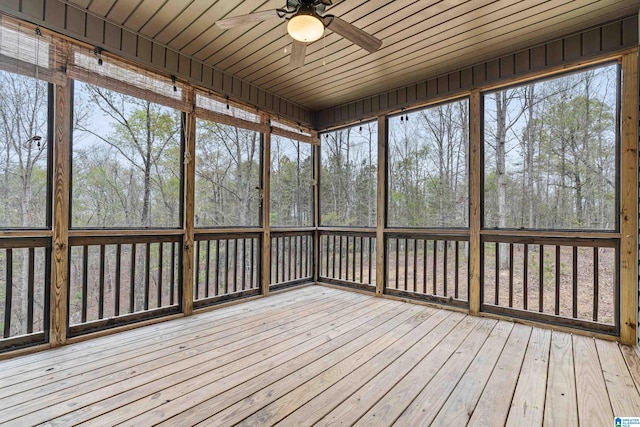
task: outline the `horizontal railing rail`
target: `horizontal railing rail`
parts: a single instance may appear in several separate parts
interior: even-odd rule
[[[16,349],[32,345],[43,344],[48,341],[49,317],[49,289],[51,241],[50,237],[13,237],[9,238],[0,238],[0,334],[0,352]]]
[[[319,230],[319,249],[320,253],[318,271],[320,281],[328,283],[371,291],[375,291],[376,281],[376,233],[371,231],[363,231],[347,230],[343,231],[333,230]]]
[[[617,334],[619,330],[619,279],[618,275],[619,253],[619,240],[615,238],[568,236],[551,237],[483,234],[482,239],[482,311],[604,333]]]
[[[182,236],[174,234],[161,235],[157,234],[144,235],[141,231],[139,235],[126,234],[120,235],[74,235],[69,238],[69,294],[68,333],[70,337],[165,315],[179,313],[181,303],[181,248]]]
[[[425,232],[417,231],[385,232],[385,239],[386,278],[384,293],[392,295],[413,298],[437,303],[464,307],[468,307],[468,233]]]
[[[315,234],[313,230],[302,230],[298,231],[292,230],[281,231],[273,228],[270,233],[271,242],[270,289],[274,290],[312,281],[313,280],[314,246],[313,242]]]
[[[216,304],[233,299],[260,294],[261,260],[261,250],[262,233],[251,230],[246,232],[237,231],[232,233],[220,232],[195,233],[195,243],[194,282],[193,294],[194,298],[194,308],[200,308]]]

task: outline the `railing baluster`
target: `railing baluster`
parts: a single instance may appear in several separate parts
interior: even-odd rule
[[[406,291],[408,288],[408,257],[409,259],[408,250],[408,240],[406,237],[404,240],[404,290]]]
[[[428,252],[427,247],[429,242],[425,239],[422,240],[423,244],[423,288],[422,293],[426,295],[427,293],[427,270],[428,258],[427,256]]]
[[[195,273],[194,288],[195,286],[194,293],[194,298],[195,300],[199,299],[200,268],[200,259],[201,241],[195,241],[196,248],[195,261]]]
[[[243,238],[242,241],[242,291],[246,291],[246,261],[247,257],[246,244],[246,238]]]
[[[414,294],[416,292],[417,282],[417,239],[411,239],[413,243],[413,290]]]
[[[6,248],[5,273],[5,297],[4,330],[3,334],[4,338],[8,338],[11,333],[11,322],[12,304],[13,282],[13,253],[11,248]]]
[[[336,238],[337,237],[335,234],[332,236],[333,246],[332,244],[333,250],[332,255],[332,273],[331,277],[336,279],[336,259],[337,255]]]
[[[254,277],[254,266],[255,260],[254,262],[255,257],[254,246],[254,238],[250,238],[250,254],[251,252],[250,259],[250,276],[251,288],[255,288],[257,285],[255,284]]]
[[[175,257],[176,252],[176,248],[177,242],[171,243],[171,261],[170,284],[170,305],[174,305],[175,301],[175,279],[176,255]]]
[[[528,309],[528,244],[524,244],[524,248],[523,263],[524,263],[523,270],[523,309],[526,310]]]
[[[400,243],[400,239],[396,237],[395,242],[396,251],[395,264],[395,289],[399,289],[399,263]]]
[[[85,323],[87,320],[88,284],[88,246],[84,244],[83,248],[82,259],[83,259],[82,278],[82,296],[81,319],[82,323]]]
[[[443,284],[444,296],[447,297],[448,295],[448,274],[447,276],[448,270],[447,266],[448,260],[448,243],[445,239],[445,241],[443,241],[444,248],[443,255]]]
[[[116,247],[115,281],[114,311],[114,316],[120,316],[120,309],[121,287],[121,259],[122,249],[121,244],[117,244]]]
[[[497,305],[499,304],[499,289],[500,285],[499,281],[500,273],[500,245],[497,241],[495,244],[495,289],[494,304]]]
[[[157,308],[162,307],[163,282],[163,262],[164,242],[160,242],[158,246],[158,274],[157,297]]]
[[[594,322],[598,322],[598,313],[599,291],[599,248],[594,246],[593,251],[593,264],[594,268],[593,275],[594,273],[593,280],[594,285],[593,288],[593,315],[592,317]]]
[[[349,262],[349,236],[344,236],[346,241],[346,247],[345,272],[345,280],[349,281],[349,271],[350,267]],[[342,240],[341,243],[342,245]]]
[[[144,309],[147,310],[149,309],[150,277],[150,243],[146,243],[145,252],[145,270],[144,293]]]
[[[238,292],[238,243],[239,239],[233,239],[232,244],[233,242],[233,279],[232,283],[233,283],[234,292]]]
[[[353,236],[353,247],[352,266],[353,264],[352,273],[352,281],[356,282],[356,236]]]
[[[302,274],[302,268],[303,260],[302,253],[303,255],[302,248],[302,236],[293,236],[294,249],[293,252],[293,278],[296,279],[300,278]]]
[[[225,295],[229,294],[229,239],[225,239],[225,259],[224,264],[225,274],[224,293]]]
[[[359,280],[362,284],[364,281],[363,271],[364,253],[364,240],[363,236],[359,236],[360,254],[360,269]]]
[[[105,278],[105,245],[100,245],[99,258],[100,256],[99,269],[99,308],[98,319],[103,319],[104,317]]]
[[[279,257],[279,239],[277,236],[275,239],[275,278],[271,280],[274,283],[279,283],[279,264],[280,266]]]
[[[514,276],[514,246],[512,242],[509,245],[509,307],[513,307],[513,290],[514,280],[513,282]]]
[[[33,333],[34,313],[34,294],[35,270],[35,248],[29,248],[28,253],[28,302],[27,311],[28,309],[27,318],[27,333]]]
[[[456,240],[454,244],[455,251],[454,262],[455,273],[454,274],[454,298],[457,299],[459,298],[459,241]]]
[[[572,302],[572,312],[573,318],[577,318],[577,303],[578,297],[577,299],[578,285],[578,247],[573,245],[573,276],[572,285],[573,289]]]
[[[374,239],[370,237],[368,239],[368,284],[371,284],[372,270],[372,264],[373,252],[372,250],[374,245],[373,241]]]
[[[205,264],[205,279],[204,290],[205,298],[209,298],[210,275],[210,246],[211,240],[207,239],[206,243],[205,254],[206,259]],[[196,300],[200,297],[196,292]]]
[[[216,244],[215,263],[215,281],[214,279],[215,285],[214,296],[215,296],[219,295],[219,291],[220,271],[220,239],[215,239]]]
[[[556,244],[555,259],[555,315],[560,315],[560,290],[561,268],[561,257],[560,246]]]
[[[541,314],[544,310],[544,245],[540,244],[539,247],[539,311]]]
[[[344,242],[342,234],[339,238],[340,243],[339,250],[339,260],[338,277],[341,281],[343,279],[342,274],[343,256]]]
[[[135,288],[136,254],[136,244],[132,242],[131,247],[131,253],[130,276],[130,283],[129,306],[129,313],[135,313]]]
[[[437,295],[437,260],[438,244],[438,240],[434,240],[433,243],[433,291],[433,295]]]

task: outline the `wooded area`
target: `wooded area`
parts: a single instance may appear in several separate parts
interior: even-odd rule
[[[489,93],[484,96],[484,156],[485,160],[484,181],[484,227],[491,228],[615,230],[617,226],[617,169],[618,147],[617,140],[619,89],[619,65],[611,64]]]
[[[375,227],[376,223],[377,149],[377,122],[368,122],[323,134],[321,138],[320,204],[320,225],[329,226],[348,226]]]
[[[414,112],[389,118],[388,167],[387,222],[389,226],[410,227],[468,227],[468,177],[469,107],[467,99],[438,105]]]

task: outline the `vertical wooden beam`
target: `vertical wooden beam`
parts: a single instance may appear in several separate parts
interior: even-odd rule
[[[320,139],[317,132],[312,132],[315,144],[312,146],[313,158],[313,210],[314,208],[313,217],[314,215],[313,226],[315,229],[314,234],[313,257],[314,264],[313,267],[313,282],[318,283],[320,272],[320,236],[318,228],[320,225],[320,204],[320,190],[319,186],[320,164],[320,156],[321,152],[320,147]]]
[[[620,226],[621,230],[620,259],[620,340],[623,344],[634,345],[637,339],[636,331],[638,306],[638,236],[638,111],[639,107],[638,68],[638,50],[634,52],[626,54],[622,57],[621,119],[620,202]]]
[[[67,79],[64,85],[55,85],[54,96],[55,113],[53,143],[53,168],[52,229],[53,233],[52,250],[52,261],[50,303],[50,322],[49,337],[51,346],[55,347],[66,344],[68,320],[68,278],[69,256],[69,240],[68,236],[69,226],[70,190],[71,123],[72,119],[72,90],[71,85]]]
[[[470,130],[469,155],[469,232],[469,312],[476,315],[480,312],[481,280],[480,274],[481,268],[481,241],[480,237],[481,221],[481,179],[482,163],[481,150],[482,137],[481,132],[482,126],[481,122],[482,116],[481,93],[477,90],[472,90],[470,97]]]
[[[185,316],[191,315],[193,311],[194,257],[194,249],[195,193],[196,134],[196,119],[194,111],[195,107],[195,93],[192,87],[184,88],[186,98],[189,105],[192,106],[191,110],[185,114],[184,133],[184,180],[183,189],[184,193],[183,198],[183,234],[182,275],[182,310]]]
[[[377,177],[377,205],[376,228],[376,295],[380,296],[384,293],[385,281],[385,254],[384,229],[386,225],[386,171],[387,167],[386,154],[387,130],[387,119],[385,115],[378,117],[378,133],[377,156],[378,160]]]
[[[271,256],[270,225],[270,173],[271,155],[270,151],[271,143],[271,136],[268,116],[263,114],[261,119],[266,125],[266,129],[263,133],[262,162],[262,186],[261,190],[262,210],[262,223],[263,231],[262,254],[262,295],[269,295]]]

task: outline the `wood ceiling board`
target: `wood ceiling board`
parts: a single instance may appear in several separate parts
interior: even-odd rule
[[[399,77],[388,78],[386,82],[390,88],[385,89],[378,83],[364,83],[357,85],[352,84],[341,88],[335,86],[323,91],[323,97],[310,97],[309,108],[320,110],[367,97],[404,85],[410,82],[422,80],[436,76],[456,68],[453,64],[459,64],[458,68],[466,67],[471,64],[499,56],[499,52],[490,48],[479,51],[470,47],[468,52],[451,52],[433,62],[439,64],[429,71],[427,76],[424,71],[425,64],[418,64],[409,68],[401,65],[397,69],[407,71]],[[620,10],[626,10],[621,8],[621,2],[591,11],[584,15],[564,21],[559,17],[553,19],[550,26],[557,28],[557,37],[601,23],[603,14],[618,14]],[[538,42],[547,41],[555,37],[550,37],[546,27],[521,36],[516,40],[525,46],[530,47]],[[512,53],[514,49],[506,49],[502,54]],[[591,23],[585,26],[585,18],[590,19]],[[634,7],[627,4],[626,9]]]
[[[157,36],[164,30],[171,25],[174,20],[183,15],[186,10],[194,4],[194,0],[182,2],[176,7],[165,7],[157,8],[156,13],[140,28],[139,32],[153,38],[161,43]],[[189,25],[192,22],[185,22],[185,25]],[[211,0],[206,3],[211,4]]]
[[[109,19],[120,25],[124,25],[125,21],[135,12],[137,8],[144,0],[117,0],[106,16]],[[132,29],[125,26],[125,28],[132,30]]]
[[[200,19],[191,26],[197,27],[195,32],[184,32],[169,44],[177,48],[183,53],[187,55],[192,55],[209,45],[214,44],[216,39],[225,31],[214,25],[216,21],[222,19],[228,15],[235,16],[249,13],[260,10],[266,10],[270,8],[272,1],[263,1],[257,8],[255,3],[246,1],[234,7],[232,2],[223,2],[217,7],[209,10],[202,17],[206,19]]]
[[[151,37],[152,35],[141,31],[141,28],[145,25],[162,9],[174,11],[179,8],[178,4],[170,4],[168,0],[143,0],[136,9],[127,19],[124,23],[125,27],[130,29],[135,32],[140,32],[140,33]]]
[[[531,43],[531,31],[542,28],[548,28],[553,32],[553,26],[549,25],[550,20],[557,16],[555,12],[575,12],[574,5],[570,2],[555,8],[547,2],[534,10],[524,10],[508,16],[504,19],[482,24],[478,22],[481,18],[449,28],[444,32],[419,40],[419,34],[399,45],[404,47],[397,48],[386,55],[383,67],[378,67],[376,62],[362,63],[352,60],[340,68],[331,71],[341,76],[339,85],[333,86],[334,90],[377,78],[387,83],[391,82],[389,76],[402,77],[409,67],[421,66],[433,63],[441,63],[441,57],[449,52],[468,52],[477,56],[477,50],[484,48],[485,53],[497,55],[496,47],[500,47],[509,52],[523,47],[516,44],[515,37]],[[282,95],[302,102],[315,95],[307,88],[294,92],[284,88]],[[336,79],[335,74],[326,73],[315,73],[322,78],[316,81],[313,76],[308,76],[308,81],[314,85],[330,85],[332,79]],[[581,14],[590,10],[601,9],[602,5],[597,1],[585,6],[584,5]],[[277,92],[280,87],[259,82],[268,90]],[[291,88],[295,86],[295,79],[288,79]],[[458,68],[470,64],[468,62],[453,68]],[[525,35],[521,30],[524,25],[527,30]],[[430,70],[428,77],[435,75]],[[447,66],[450,70],[451,64],[447,62]],[[490,20],[493,16],[485,17]],[[468,46],[477,46],[472,49]]]
[[[73,3],[84,9],[87,9],[92,0],[71,0],[72,2]]]
[[[259,48],[263,49],[268,46],[276,40],[287,35],[285,22],[280,17],[257,23],[244,25],[226,30],[222,30],[216,27],[217,37],[210,43],[206,45],[196,53],[196,57],[223,71],[227,72],[215,64],[219,60],[223,60],[229,56],[234,54],[236,50],[250,44],[256,44]]]
[[[165,18],[164,26],[158,33],[153,36],[156,41],[164,44],[168,44],[176,37],[184,31],[196,21],[208,10],[216,6],[217,1],[213,0],[194,0],[178,15],[171,19],[169,17]],[[158,14],[158,17],[164,17],[164,10]]]
[[[385,39],[390,43],[380,51],[368,57],[355,60],[345,50],[345,57],[338,61],[335,68],[324,73],[317,73],[309,78],[317,76],[322,78],[321,84],[336,78],[335,75],[349,76],[344,79],[349,79],[351,70],[357,70],[357,78],[364,78],[375,72],[381,72],[376,59],[383,59],[384,71],[391,73],[391,67],[400,60],[405,66],[417,61],[424,64],[425,59],[432,59],[430,55],[437,55],[440,50],[447,48],[455,50],[465,48],[463,44],[453,45],[452,38],[459,36],[462,40],[461,31],[465,35],[464,40],[472,39],[480,35],[477,30],[486,26],[494,28],[501,28],[505,23],[504,18],[508,18],[517,12],[525,16],[529,11],[503,0],[492,3],[485,8],[476,10],[477,16],[472,20],[465,14],[454,17],[455,11],[449,10],[442,19],[447,21],[447,24],[436,24],[427,31],[406,38],[407,31],[402,31]],[[267,82],[260,82],[273,91],[277,91],[280,87],[271,85]],[[290,96],[303,94],[293,93],[284,89]],[[402,72],[401,68],[395,67],[396,72]],[[293,85],[296,79],[289,79]]]
[[[316,70],[310,70],[306,78],[320,76],[333,78],[337,75],[345,75],[343,67],[353,68],[367,65],[386,64],[389,60],[391,55],[396,54],[398,48],[404,49],[404,52],[414,52],[415,44],[420,40],[430,40],[433,29],[439,27],[450,29],[453,25],[444,25],[449,21],[459,24],[468,19],[465,14],[477,4],[472,2],[458,2],[457,7],[442,10],[441,6],[435,10],[430,7],[419,12],[410,10],[410,15],[403,17],[403,21],[406,26],[401,27],[396,25],[376,31],[376,35],[383,39],[383,46],[378,52],[371,54],[363,53],[359,47],[349,44],[344,47],[339,48],[339,52],[328,59],[329,66],[321,72],[318,68],[323,60],[322,50],[311,51],[307,56],[307,64],[315,66]],[[487,6],[485,14],[496,13],[498,5],[507,3],[507,0],[495,2]],[[264,84],[267,88],[270,84],[274,90],[279,90],[279,85],[273,86],[270,81],[254,79],[250,76],[243,77]],[[421,25],[427,29],[415,34],[415,28]],[[366,30],[373,30],[381,25],[379,21]],[[423,14],[430,14],[431,18],[427,20],[422,19]],[[295,83],[297,79],[286,76],[286,80]],[[273,80],[279,76],[276,71],[272,71]],[[359,72],[364,68],[358,68]]]
[[[108,13],[115,4],[117,0],[92,0],[88,7],[88,11],[102,17],[106,17]]]
[[[257,77],[250,76],[253,72],[257,72],[276,69],[276,63],[285,68],[284,73],[292,70],[288,65],[288,54],[284,54],[283,48],[291,43],[291,39],[287,37],[282,40],[277,40],[270,45],[271,49],[256,49],[252,44],[248,44],[246,48],[229,57],[229,61],[217,62],[207,59],[218,68],[223,69],[232,74],[236,74],[240,77],[252,80]],[[322,57],[319,62],[321,64],[327,52],[326,62],[329,64],[332,59],[330,54],[337,49],[332,44],[341,41],[341,45],[338,49],[343,49],[353,45],[358,51],[362,49],[330,30],[327,30],[323,39],[308,44],[305,64],[311,64],[309,52],[319,52]],[[337,16],[343,17],[353,23],[357,28],[369,25],[361,19],[362,14],[369,17],[372,22],[395,14],[403,9],[396,5],[396,10],[388,8],[381,9],[389,1],[382,0],[370,3],[378,8],[367,15],[367,11],[359,11],[354,9],[343,13],[336,7],[332,11]],[[249,64],[246,58],[252,58]]]

